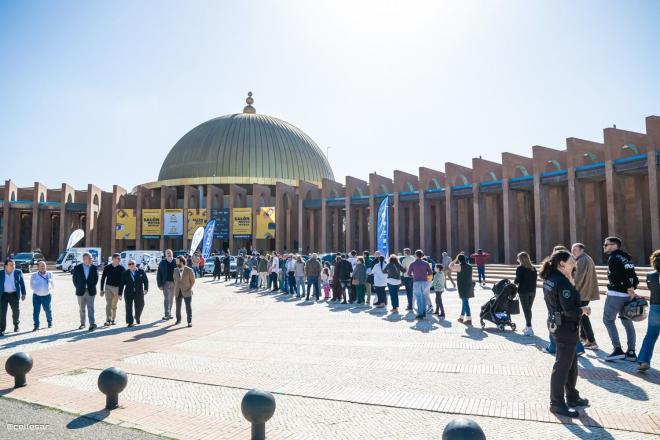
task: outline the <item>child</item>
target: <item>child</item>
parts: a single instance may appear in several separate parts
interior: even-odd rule
[[[324,295],[324,299],[327,300],[331,297],[329,295],[330,291],[330,287],[329,280],[330,276],[329,272],[329,268],[326,266],[327,267],[323,267],[321,275],[321,284],[323,289]]]
[[[436,271],[434,275],[432,283],[432,287],[435,293],[436,297],[436,309],[434,314],[439,315],[440,319],[445,317],[445,313],[442,301],[442,294],[444,290],[445,282],[445,276],[442,264],[436,264]]]

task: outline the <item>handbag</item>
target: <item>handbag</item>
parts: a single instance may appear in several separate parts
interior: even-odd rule
[[[508,311],[510,315],[515,315],[520,314],[520,306],[519,301],[518,299],[514,299],[509,302]]]

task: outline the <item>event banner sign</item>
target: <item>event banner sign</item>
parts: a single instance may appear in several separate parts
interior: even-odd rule
[[[164,209],[163,212],[164,232],[164,236],[168,236],[172,237],[179,236],[183,236],[183,209]]]
[[[229,218],[230,212],[229,208],[222,208],[218,209],[211,209],[211,218],[217,221],[216,222],[214,233],[214,238],[219,239],[226,241],[229,240]]]
[[[276,229],[275,207],[260,207],[255,209],[256,235],[255,239],[275,239]]]
[[[161,220],[161,209],[142,209],[142,229],[141,234],[144,239],[159,239],[162,233]]]
[[[207,222],[207,209],[188,209],[187,234],[187,238],[192,239],[197,229],[200,227],[204,228]]]
[[[250,238],[252,233],[252,208],[234,208],[232,216],[232,234],[234,238]]]
[[[136,238],[136,209],[116,209],[116,230],[115,239],[120,240],[132,240]]]
[[[386,256],[389,255],[389,210],[388,206],[389,202],[389,195],[381,203],[378,210],[377,219],[377,248],[381,254]]]

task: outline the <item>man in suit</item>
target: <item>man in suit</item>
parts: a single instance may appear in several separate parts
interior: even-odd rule
[[[181,323],[181,306],[182,300],[185,304],[188,327],[192,327],[191,321],[192,319],[192,313],[191,302],[193,293],[192,288],[195,282],[195,275],[192,269],[186,265],[186,258],[180,255],[177,259],[177,268],[174,272],[175,295],[176,301],[176,324]]]
[[[81,324],[78,329],[85,329],[85,309],[86,309],[90,324],[89,331],[94,331],[97,327],[95,322],[94,305],[94,301],[97,290],[96,286],[98,281],[98,273],[97,266],[93,265],[91,254],[85,252],[82,257],[83,262],[74,267],[72,279],[74,285],[79,306],[80,320]]]
[[[135,260],[132,259],[128,261],[128,270],[123,272],[119,288],[119,298],[125,293],[126,319],[128,327],[134,327],[133,308],[133,304],[135,307],[135,321],[140,325],[140,319],[144,306],[144,297],[148,292],[148,280],[146,274],[142,269],[138,269]]]
[[[6,316],[9,305],[12,310],[12,318],[14,326],[14,332],[19,332],[19,297],[24,301],[26,297],[26,290],[21,270],[15,270],[15,262],[11,259],[6,259],[4,266],[4,270],[0,271],[0,337],[4,336],[6,325]]]

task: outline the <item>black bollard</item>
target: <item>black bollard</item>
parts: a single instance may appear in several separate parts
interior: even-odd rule
[[[106,395],[106,409],[109,410],[114,409],[118,407],[118,396],[126,387],[128,380],[127,374],[123,371],[115,367],[104,369],[100,374],[98,380],[98,387],[100,391]]]
[[[15,388],[22,387],[27,384],[26,375],[33,367],[33,360],[29,354],[22,352],[16,352],[7,359],[5,366],[7,373],[15,378]]]
[[[251,440],[265,440],[265,424],[274,414],[276,407],[275,399],[271,393],[256,389],[252,389],[246,393],[242,400],[241,409],[244,416],[252,425],[252,431]]]
[[[479,425],[473,420],[466,418],[459,418],[451,421],[446,425],[442,435],[442,440],[486,440],[485,434]]]

